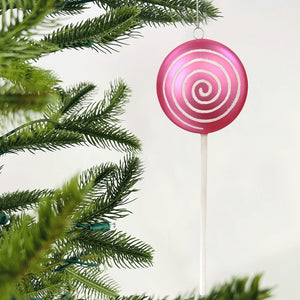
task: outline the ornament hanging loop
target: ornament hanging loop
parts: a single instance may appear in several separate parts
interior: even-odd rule
[[[202,39],[204,36],[204,32],[202,28],[200,28],[199,10],[199,0],[196,0],[196,24],[195,24],[196,26],[193,32],[193,35],[195,39]]]

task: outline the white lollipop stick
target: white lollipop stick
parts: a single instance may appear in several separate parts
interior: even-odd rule
[[[204,296],[206,292],[206,230],[207,208],[207,134],[201,134],[201,189],[200,212],[200,218],[201,222],[200,233],[200,279],[199,292],[200,296]]]

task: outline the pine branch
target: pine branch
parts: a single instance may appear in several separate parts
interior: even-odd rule
[[[12,134],[7,136],[7,135],[0,137],[0,155],[11,153],[16,153],[20,151],[28,150],[31,152],[39,150],[46,151],[52,151],[63,148],[69,147],[76,144],[83,144],[84,140],[82,135],[75,131],[71,132],[66,130],[57,130],[46,125],[44,120],[42,120],[41,123],[30,124],[26,127],[16,131]]]
[[[12,86],[18,87],[21,91],[34,92],[40,94],[51,91],[57,86],[60,81],[55,75],[53,71],[45,70],[31,65],[31,64],[20,61],[13,60],[9,60],[1,65],[0,76],[6,79],[10,82]]]
[[[77,222],[88,225],[94,222],[100,222],[108,218],[111,219],[122,218],[128,215],[129,211],[125,208],[123,206],[128,203],[130,194],[136,191],[133,187],[141,177],[142,170],[140,160],[136,157],[127,156],[119,165],[106,165],[91,169],[84,172],[82,178],[87,177],[89,179],[94,176],[95,180],[92,189],[87,195],[86,200],[89,204],[82,207],[76,215],[74,215],[74,221]]]
[[[14,113],[21,110],[30,112],[35,111],[40,111],[44,109],[46,105],[55,102],[58,98],[52,93],[39,94],[24,92],[26,93],[12,90],[7,90],[2,95],[0,91],[0,109],[1,117],[8,117],[9,114]]]
[[[120,151],[127,151],[131,152],[133,151],[140,150],[141,146],[139,140],[132,134],[128,131],[116,126],[112,125],[103,124],[94,122],[89,122],[86,120],[82,120],[80,116],[79,117],[69,118],[61,124],[63,129],[71,133],[80,134],[82,135],[85,144],[89,144],[97,147],[110,149],[114,149]]]
[[[88,7],[85,5],[94,1],[92,0],[80,0],[76,1],[71,0],[73,1],[56,1],[55,6],[55,10],[53,14],[51,14],[55,16],[60,15],[75,15],[83,13]]]
[[[17,38],[13,37],[1,45],[0,52],[0,60],[7,62],[7,61],[12,59],[20,61],[23,60],[36,59],[40,58],[44,55],[59,50],[59,47],[53,44],[39,41],[39,43],[27,37]],[[3,68],[3,63],[2,66]]]
[[[75,90],[67,91],[64,98],[68,100],[62,100],[62,105],[57,108],[52,110],[55,117],[61,115],[59,126],[63,129],[72,132],[76,132],[82,134],[86,143],[99,147],[127,151],[135,151],[136,149],[140,149],[140,142],[134,135],[115,125],[118,120],[118,116],[124,112],[123,107],[127,101],[130,91],[123,81],[117,81],[111,84],[110,89],[106,91],[103,100],[95,104],[88,105],[84,107],[84,101],[88,94],[94,89],[94,85],[84,84],[73,89]],[[79,108],[79,103],[83,109]]]
[[[72,242],[76,248],[80,247],[81,248],[86,249],[89,254],[93,254],[98,256],[98,264],[106,264],[109,266],[115,265],[118,267],[134,268],[141,267],[148,267],[152,265],[153,253],[153,249],[147,244],[133,237],[129,236],[124,233],[111,231],[103,233],[103,232],[84,230],[78,230],[78,233]]]
[[[59,92],[60,96],[60,102],[56,105],[49,105],[44,115],[46,119],[47,118],[55,120],[59,120],[62,116],[67,115],[73,114],[78,115],[83,108],[87,105],[87,101],[92,91],[94,91],[96,87],[94,84],[84,82],[77,85],[66,90],[64,90],[61,88],[57,88],[57,92]]]
[[[128,99],[130,95],[131,91],[127,85],[122,80],[118,80],[110,84],[110,90],[105,91],[103,100],[99,102],[93,103],[85,108],[81,113],[81,118],[88,120],[91,122],[98,122],[99,119],[101,122],[110,123],[114,123],[119,121],[119,116],[124,113],[124,106],[128,103]]]
[[[35,6],[37,1],[33,0],[17,1],[19,0],[11,0],[9,1],[1,1],[0,6],[0,15],[1,15],[8,11],[11,13],[12,10],[16,10],[16,9],[20,10],[23,14],[28,14],[28,11],[31,11],[34,7]]]
[[[92,2],[94,2],[90,0],[68,1],[55,0],[53,7],[54,11],[51,11],[50,16],[65,15],[74,15],[78,14],[83,13],[85,9],[87,9],[86,5],[85,4]],[[0,5],[0,15],[4,14],[6,12],[10,9],[23,9],[23,12],[28,13],[28,12],[33,10],[35,5],[36,5],[36,1],[22,1],[20,6],[20,1],[16,0],[10,0],[10,4],[8,7],[6,3],[1,2]]]
[[[56,273],[50,272],[52,273],[27,274],[18,285],[18,294],[21,295],[22,299],[30,299],[34,298],[45,299],[55,299],[57,295],[63,294],[68,288],[68,283],[67,285],[65,276],[60,273]]]
[[[28,1],[13,1],[9,3],[6,1],[2,1],[1,5],[2,19],[0,30],[0,48],[8,41],[14,38],[21,36],[25,30],[28,34],[31,29],[40,24],[45,20],[45,17],[53,11],[54,5],[55,0],[47,1],[49,0],[30,0]],[[14,13],[15,8],[17,8],[17,14]],[[28,9],[28,7],[32,7],[32,9]],[[9,16],[9,18],[6,17]]]
[[[92,268],[94,269],[89,268],[79,267],[75,267],[73,268],[69,268],[65,270],[71,277],[71,282],[77,289],[79,291],[83,292],[85,296],[89,299],[92,297],[101,297],[101,299],[110,299],[115,298],[118,294],[118,288],[115,282],[106,275],[101,275],[102,272],[97,268]]]
[[[119,119],[120,115],[124,113],[124,107],[128,102],[128,98],[130,95],[130,88],[121,80],[117,80],[110,84],[110,89],[104,92],[104,98],[100,101],[90,103],[90,94],[95,88],[94,84],[86,83],[82,83],[65,91],[63,90],[59,90],[61,97],[61,101],[57,106],[49,105],[48,109],[44,115],[47,118],[62,121],[70,119],[89,124],[94,123],[101,123],[104,125],[111,125],[120,121]]]
[[[14,211],[23,211],[24,209],[33,208],[39,203],[40,198],[49,197],[54,194],[52,190],[38,190],[33,190],[17,191],[10,193],[5,193],[1,195],[0,196],[0,211],[6,211],[10,213]]]
[[[78,222],[85,224],[89,222],[93,222],[102,221],[107,215],[102,213],[98,214],[99,210],[98,207],[94,208],[98,203],[97,199],[101,198],[102,195],[106,193],[107,184],[111,177],[113,177],[115,173],[116,165],[111,163],[109,164],[101,164],[100,166],[96,166],[83,172],[80,177],[80,184],[83,188],[87,183],[92,183],[91,189],[88,192],[85,200],[74,215],[73,220],[74,224]]]
[[[81,22],[74,25],[70,24],[61,28],[45,37],[43,41],[49,42],[57,45],[62,49],[71,48],[78,49],[87,48],[85,47],[91,48],[97,51],[110,52],[117,49],[114,48],[124,44],[123,40],[127,38],[138,36],[135,30],[139,28],[139,23],[136,19],[139,12],[135,7],[128,7],[124,6],[122,7],[113,9],[101,16],[93,19],[89,19],[84,22]]]
[[[167,1],[163,0],[99,0],[95,2],[104,9],[120,7],[125,5],[132,6],[136,6],[140,9],[140,13],[137,18],[143,23],[147,25],[158,25],[171,24],[176,25],[177,23],[186,24],[191,24],[195,23],[197,18],[196,13],[196,0],[171,0]],[[214,20],[220,16],[220,11],[209,1],[203,0],[199,0],[199,15],[201,23],[206,23],[210,19]]]
[[[19,226],[15,226],[8,231],[3,233],[3,237],[0,241],[0,290],[4,291],[3,300],[10,299],[10,297],[16,294],[16,284],[20,278],[27,273],[38,272],[41,268],[41,262],[45,261],[49,250],[53,242],[62,235],[63,231],[70,225],[70,217],[83,198],[86,191],[78,188],[77,182],[77,178],[73,178],[69,184],[65,185],[61,191],[56,191],[53,199],[47,198],[41,201],[37,211],[38,215],[38,222],[35,223],[33,218],[25,215],[21,216]]]
[[[229,299],[254,300],[261,300],[266,299],[271,297],[271,289],[260,289],[260,286],[259,286],[262,275],[257,275],[251,280],[248,278],[234,278],[229,282],[222,285],[218,287],[215,287],[207,297],[199,298],[202,300],[209,300],[220,299],[225,300]]]
[[[82,172],[80,176],[80,184],[83,188],[88,183],[92,183],[91,189],[89,191],[86,198],[90,201],[91,199],[97,195],[98,195],[99,191],[101,191],[105,189],[107,178],[109,178],[114,171],[115,171],[116,165],[112,163],[104,163],[99,166],[95,166]]]
[[[133,134],[115,124],[118,121],[117,116],[124,111],[120,106],[126,102],[129,90],[124,83],[120,81],[110,87],[110,91],[106,92],[104,100],[96,105],[89,105],[85,108],[85,101],[89,94],[96,86],[84,83],[70,90],[64,91],[60,89],[61,99],[61,103],[56,106],[48,106],[48,110],[45,114],[49,118],[35,120],[25,124],[0,137],[0,155],[7,153],[13,153],[26,150],[32,151],[41,150],[48,150],[52,151],[61,148],[84,144],[122,151],[135,151],[140,149],[140,142]]]
[[[52,71],[45,70],[32,66],[31,64],[15,60],[7,60],[3,62],[0,69],[0,77],[2,77],[2,85],[0,88],[0,110],[2,113],[14,111],[22,109],[27,110],[31,109],[40,110],[44,108],[47,104],[52,103],[57,99],[58,95],[55,88],[59,81]]]
[[[77,115],[79,111],[78,109],[78,105],[83,103],[85,101],[92,91],[94,91],[96,87],[94,84],[88,83],[82,83],[77,86],[66,91],[63,95],[62,100],[62,104],[59,110],[61,114],[61,115],[68,114],[77,113]]]
[[[208,295],[203,297],[198,295],[180,296],[177,297],[173,300],[262,300],[267,299],[271,297],[271,289],[261,289],[260,286],[261,275],[256,275],[252,280],[248,278],[233,278],[231,281],[219,286],[215,287]],[[116,300],[160,300],[151,296],[143,295],[133,295],[131,296],[120,296],[116,297]],[[164,300],[170,300],[169,296],[161,299]]]

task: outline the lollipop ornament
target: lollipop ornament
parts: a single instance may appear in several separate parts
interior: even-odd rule
[[[237,116],[240,112],[245,102],[247,93],[247,75],[241,62],[234,52],[224,45],[215,41],[204,39],[196,39],[182,44],[173,50],[165,59],[160,68],[157,79],[157,93],[160,104],[163,110],[169,119],[178,126],[188,131],[201,134],[207,134],[221,129],[230,124]]]
[[[223,128],[230,124],[238,115],[242,109],[246,99],[248,87],[247,76],[242,63],[236,54],[226,46],[218,42],[203,38],[203,32],[199,26],[198,0],[196,1],[197,19],[196,27],[194,33],[195,39],[181,44],[169,53],[163,62],[159,70],[157,78],[157,94],[161,107],[168,118],[175,124],[185,130],[201,135],[201,194],[200,217],[201,221],[200,240],[200,295],[204,295],[206,287],[206,235],[207,179],[207,135]],[[198,37],[200,33],[201,38]]]

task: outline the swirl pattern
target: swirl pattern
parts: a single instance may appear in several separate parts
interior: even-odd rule
[[[203,39],[188,41],[174,49],[165,59],[160,68],[157,79],[157,93],[161,107],[170,120],[180,127],[186,130],[197,133],[205,134],[219,130],[231,123],[237,116],[240,112],[246,100],[248,85],[246,72],[239,58],[227,47],[220,43],[211,40]]]

